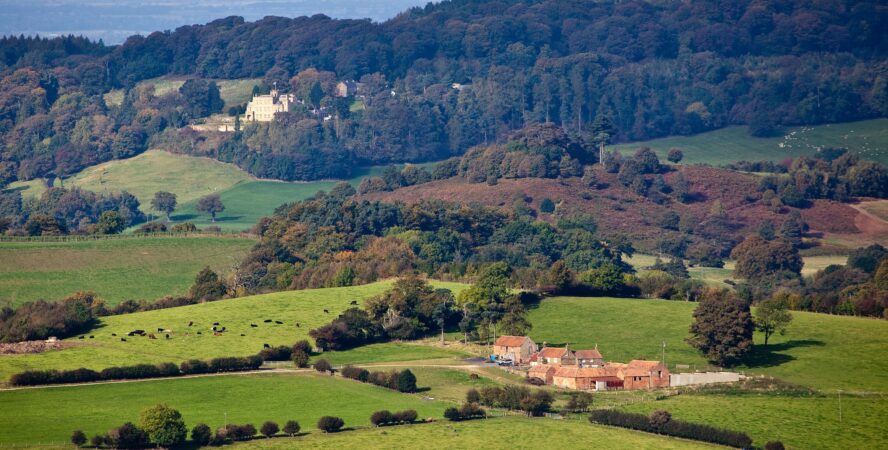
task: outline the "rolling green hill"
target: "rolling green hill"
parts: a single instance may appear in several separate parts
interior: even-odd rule
[[[314,426],[320,416],[335,415],[343,418],[347,426],[367,426],[372,412],[382,409],[399,410],[414,409],[423,417],[441,417],[446,403],[422,400],[417,396],[401,394],[395,391],[344,379],[311,373],[266,375],[235,375],[49,388],[0,392],[0,423],[0,446],[52,442],[65,443],[74,429],[81,429],[89,436],[105,432],[127,421],[138,422],[140,410],[162,402],[181,411],[189,429],[201,422],[211,425],[214,430],[226,423],[252,423],[258,428],[265,420],[274,420],[282,426],[288,420],[298,420],[305,432],[319,433]],[[53,420],[45,420],[48,411],[52,411]]]
[[[220,162],[213,159],[174,154],[159,150],[150,150],[132,158],[121,160],[115,160],[85,169],[71,178],[64,180],[64,187],[78,187],[99,193],[108,193],[126,190],[138,198],[144,211],[150,212],[150,202],[155,192],[163,190],[176,194],[178,203],[182,204],[211,193],[223,191],[239,183],[250,181],[254,178],[234,165]],[[12,183],[9,188],[21,188],[24,197],[39,197],[46,188],[42,180]]]
[[[0,242],[0,303],[5,302],[15,305],[40,299],[58,300],[80,290],[93,290],[110,306],[127,299],[139,299],[154,300],[163,296],[186,293],[200,269],[207,265],[224,275],[236,264],[256,242],[252,239],[231,237],[126,237],[128,238],[62,242]]]
[[[538,343],[547,342],[551,345],[570,344],[572,349],[591,348],[597,344],[606,360],[625,361],[636,358],[661,359],[662,342],[666,342],[666,360],[669,365],[686,364],[701,370],[708,365],[704,358],[685,342],[696,304],[676,301],[606,298],[559,297],[545,300],[528,315],[533,327],[530,336]],[[794,383],[825,390],[842,389],[846,390],[888,392],[888,360],[872,357],[888,346],[888,322],[881,320],[800,312],[792,312],[794,319],[785,336],[773,336],[768,346],[762,345],[763,337],[757,332],[755,352],[750,363],[737,369],[748,373],[769,375]]]
[[[144,363],[179,362],[192,358],[205,359],[224,356],[244,356],[258,353],[266,343],[274,346],[291,344],[308,337],[308,331],[332,320],[354,300],[361,304],[363,299],[384,292],[392,282],[380,282],[363,286],[282,292],[102,318],[99,327],[86,335],[95,335],[94,339],[67,339],[76,347],[36,354],[0,356],[0,383],[5,382],[11,374],[31,369],[71,369],[81,367],[99,369],[110,366]],[[462,354],[455,351],[409,344],[390,343],[358,348],[348,352],[335,353],[329,358],[336,363],[353,362],[392,361],[453,357]],[[172,329],[171,339],[166,339],[159,332],[157,341],[133,336],[123,343],[120,338],[133,329],[154,330],[158,328]],[[220,336],[214,336],[211,328],[216,321],[228,329]],[[453,283],[434,282],[436,286],[459,290],[465,285]],[[264,323],[266,319],[282,321],[283,325]]]
[[[753,161],[764,160],[780,161],[784,158],[815,154],[818,148],[827,147],[844,147],[864,158],[888,164],[888,119],[883,118],[865,121],[789,128],[783,137],[765,138],[757,138],[749,135],[745,127],[730,127],[690,136],[676,136],[612,146],[624,154],[630,154],[640,147],[645,146],[652,148],[664,159],[669,149],[674,147],[681,149],[684,153],[683,163],[703,163],[719,165],[741,160]]]

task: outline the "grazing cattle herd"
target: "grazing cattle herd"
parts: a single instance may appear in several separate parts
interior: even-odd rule
[[[130,331],[125,335],[128,337],[136,337],[134,336],[146,337],[150,340],[157,340],[155,333],[149,333],[142,329],[135,329]],[[227,331],[227,327],[222,326],[220,322],[213,322],[210,331],[212,331],[214,336],[221,336]],[[175,334],[173,329],[162,327],[156,327],[157,333],[163,333],[166,340],[172,339]],[[264,324],[285,325],[284,321],[272,319],[263,319]],[[186,327],[191,327],[195,325],[195,320],[189,320]],[[259,328],[259,325],[255,323],[250,323],[250,328]],[[352,300],[349,305],[358,305],[358,300]],[[126,338],[120,336],[120,342],[127,342]],[[296,328],[300,328],[300,322],[294,322]],[[327,309],[323,309],[324,314],[328,314],[331,312]],[[109,334],[113,337],[118,337],[117,333],[113,333]],[[239,333],[240,337],[246,337],[246,333]],[[202,335],[202,331],[196,331],[195,334]],[[78,339],[85,339],[87,336],[79,336]],[[90,335],[88,339],[94,339],[95,335]],[[270,348],[269,344],[264,344],[264,348]],[[187,332],[183,335],[187,336],[191,334]]]

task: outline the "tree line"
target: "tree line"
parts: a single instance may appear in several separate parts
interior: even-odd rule
[[[355,164],[445,159],[481,144],[490,145],[512,131],[535,123],[553,123],[580,137],[595,132],[594,122],[607,119],[615,125],[607,140],[639,140],[674,134],[690,134],[734,124],[749,124],[751,133],[758,135],[777,133],[780,126],[856,120],[884,116],[888,110],[888,82],[881,74],[885,38],[878,32],[886,18],[876,2],[857,2],[852,5],[814,4],[798,0],[767,4],[745,0],[718,2],[708,0],[676,5],[645,2],[463,1],[414,8],[382,24],[363,20],[335,20],[321,15],[289,19],[272,16],[252,23],[234,17],[128,39],[123,45],[108,47],[75,37],[44,38],[4,37],[0,42],[0,135],[11,150],[0,155],[0,183],[72,174],[84,166],[137,154],[150,145],[168,146],[176,151],[210,155],[239,165],[255,175],[289,180],[346,176]],[[265,91],[274,84],[297,95],[305,104],[273,124],[251,126],[225,139],[176,128],[222,109],[217,86],[209,79],[233,79],[262,77]],[[181,89],[161,96],[136,85],[139,81],[166,75],[191,77]],[[360,108],[332,94],[336,80],[360,80]],[[126,91],[121,105],[109,107],[101,95],[114,87]]]

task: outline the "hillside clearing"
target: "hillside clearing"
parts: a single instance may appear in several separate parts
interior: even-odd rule
[[[815,154],[819,148],[830,147],[844,147],[864,158],[888,164],[888,119],[883,118],[863,121],[788,128],[783,137],[765,138],[758,138],[748,135],[746,127],[737,126],[724,128],[691,136],[674,136],[646,141],[615,145],[611,147],[629,155],[640,147],[646,146],[652,148],[664,159],[669,149],[675,147],[684,151],[684,164],[702,163],[716,165],[720,165],[742,160],[753,161],[765,160],[778,161],[788,157],[795,157]]]
[[[247,103],[252,98],[252,90],[254,86],[262,84],[262,80],[258,78],[253,78],[249,79],[234,79],[228,80],[220,79],[214,80],[219,88],[221,97],[225,103],[223,109],[224,111],[231,107]],[[153,86],[154,90],[154,95],[161,96],[170,92],[177,91],[184,83],[186,79],[179,77],[161,77],[140,81],[136,87],[139,88]],[[104,94],[104,100],[108,106],[117,106],[122,103],[124,96],[124,91],[120,89],[115,89]]]
[[[0,242],[0,300],[15,305],[40,299],[59,300],[77,291],[86,290],[94,291],[110,306],[127,299],[154,300],[163,296],[186,293],[198,271],[205,266],[224,274],[240,261],[255,243],[253,239],[230,237],[145,237],[73,242]]]

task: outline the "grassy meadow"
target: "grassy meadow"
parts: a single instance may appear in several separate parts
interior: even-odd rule
[[[93,335],[94,339],[67,339],[77,345],[72,348],[35,354],[0,356],[0,383],[4,383],[14,373],[32,369],[72,369],[80,367],[99,369],[110,366],[144,363],[179,362],[192,358],[203,359],[225,356],[246,356],[259,352],[266,343],[272,345],[291,345],[298,340],[308,338],[309,330],[327,323],[348,307],[353,299],[361,305],[363,299],[384,292],[392,282],[381,282],[363,286],[282,292],[102,318],[98,327],[85,335]],[[445,349],[409,344],[390,343],[363,347],[344,352],[324,354],[335,365],[350,362],[399,361],[454,357],[463,353]],[[161,333],[156,333],[159,339],[153,340],[146,337],[129,337],[126,342],[120,341],[130,330],[141,329],[152,332],[159,328],[172,330],[169,340]],[[211,328],[216,321],[227,330],[220,336],[214,336]],[[463,284],[435,282],[436,286],[459,290]],[[267,318],[284,324],[265,323]]]
[[[606,298],[560,297],[545,300],[528,314],[533,327],[530,336],[538,343],[545,341],[552,345],[570,344],[572,349],[591,348],[597,344],[606,360],[625,361],[636,358],[661,359],[662,341],[666,342],[666,360],[668,364],[685,364],[701,369],[707,366],[705,359],[685,342],[696,304],[677,301]],[[750,363],[736,369],[747,373],[770,375],[790,382],[828,391],[837,390],[888,392],[888,362],[884,358],[872,357],[888,347],[888,322],[881,320],[800,312],[792,312],[794,318],[785,336],[772,336],[768,346],[763,345],[763,335],[756,333],[756,348]]]
[[[684,394],[659,401],[639,403],[623,408],[629,411],[647,414],[660,408],[670,411],[676,419],[744,431],[752,437],[755,444],[762,447],[770,440],[780,440],[791,449],[841,449],[888,448],[888,436],[884,431],[884,421],[888,414],[888,401],[879,397],[856,397],[844,395],[841,400],[841,422],[839,415],[839,399],[837,395],[804,397],[765,394],[719,395]]]
[[[373,428],[346,433],[327,434],[315,433],[305,437],[253,441],[237,444],[234,448],[238,450],[273,449],[288,447],[315,449],[346,448],[359,448],[369,450],[414,449],[424,444],[430,448],[445,450],[461,450],[470,448],[505,449],[577,448],[584,445],[600,450],[645,449],[667,450],[680,449],[713,449],[721,447],[616,428],[592,425],[584,420],[554,420],[512,416],[455,423],[443,421],[430,424],[381,428]]]
[[[728,259],[723,268],[698,267],[688,267],[688,271],[690,278],[699,280],[716,287],[726,287],[730,286],[723,280],[735,280],[733,276],[734,262]],[[844,265],[847,261],[847,256],[843,255],[820,255],[816,256],[803,256],[804,265],[801,272],[802,276],[810,276],[830,265]],[[646,268],[655,264],[656,256],[636,253],[631,257],[624,257],[624,260],[635,268],[639,273],[643,273],[647,270]],[[668,260],[667,256],[664,261]]]
[[[150,202],[155,192],[163,190],[176,194],[179,205],[209,194],[223,191],[233,186],[254,179],[250,175],[234,165],[207,158],[173,154],[159,150],[150,150],[128,159],[115,160],[87,168],[63,182],[65,187],[78,187],[99,193],[111,193],[126,190],[138,198],[144,212],[150,212]],[[42,180],[32,180],[27,182],[16,182],[9,186],[13,188],[21,188],[24,197],[39,197],[46,188]]]
[[[252,90],[255,85],[262,85],[262,80],[258,78],[253,79],[215,80],[220,92],[220,96],[225,103],[223,111],[230,107],[240,105],[249,102],[252,96]],[[141,81],[137,84],[137,88],[145,87],[150,85],[154,87],[155,95],[160,96],[170,92],[177,91],[185,82],[185,78],[175,77],[160,77]],[[124,96],[124,91],[121,89],[116,89],[104,94],[104,100],[108,106],[116,106],[122,103]]]
[[[368,426],[371,413],[381,409],[399,410],[416,409],[420,417],[441,417],[447,403],[425,400],[420,396],[402,394],[391,390],[341,378],[317,374],[312,371],[289,374],[232,375],[20,390],[0,392],[0,424],[0,447],[15,444],[66,443],[74,429],[81,429],[89,436],[104,432],[127,421],[137,423],[141,410],[159,403],[167,403],[181,412],[189,429],[202,421],[214,429],[227,423],[252,423],[258,428],[265,420],[274,420],[282,426],[288,420],[297,420],[305,432],[319,433],[315,427],[318,418],[325,415],[335,415],[343,418],[347,427]],[[49,410],[53,418],[47,420]]]
[[[753,161],[764,160],[780,161],[784,158],[815,154],[821,147],[844,147],[864,158],[888,164],[888,119],[883,118],[864,121],[789,128],[782,137],[758,138],[748,135],[746,127],[739,126],[729,127],[690,136],[674,136],[646,141],[622,144],[611,146],[623,153],[631,153],[643,146],[649,147],[657,152],[664,159],[669,149],[675,147],[684,151],[684,164],[702,163],[720,165],[741,160]]]
[[[0,242],[0,302],[15,305],[39,299],[58,300],[80,290],[93,290],[110,306],[130,298],[152,300],[168,295],[186,293],[200,269],[207,265],[221,273],[228,273],[234,264],[240,261],[255,242],[251,239],[228,237],[136,237],[132,238],[61,242]]]

